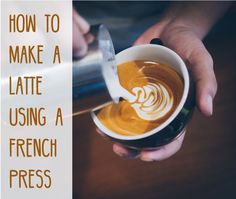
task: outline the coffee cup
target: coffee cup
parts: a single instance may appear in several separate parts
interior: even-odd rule
[[[99,130],[101,131],[112,140],[116,142],[120,143],[128,147],[138,149],[146,148],[150,149],[162,146],[169,143],[175,139],[180,136],[190,119],[195,105],[193,91],[190,87],[190,79],[188,71],[186,66],[184,62],[177,53],[168,48],[161,45],[149,44],[134,46],[129,48],[122,51],[116,55],[116,59],[117,65],[122,64],[129,61],[136,60],[146,60],[155,61],[167,65],[173,69],[182,77],[183,81],[183,91],[181,99],[178,105],[172,114],[161,124],[155,128],[146,132],[141,134],[128,136],[126,135],[122,135],[110,129],[101,122],[97,117],[98,111],[91,112],[92,118]]]

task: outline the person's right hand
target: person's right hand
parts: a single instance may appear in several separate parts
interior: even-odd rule
[[[74,58],[78,58],[83,56],[86,54],[88,47],[88,40],[89,40],[88,36],[87,36],[90,29],[90,26],[86,20],[79,15],[75,9],[73,9],[73,56]]]
[[[213,61],[211,56],[203,44],[199,35],[194,32],[193,26],[182,23],[181,25],[173,22],[172,24],[169,24],[163,28],[162,24],[158,23],[150,28],[139,37],[135,43],[135,45],[145,44],[149,43],[154,38],[159,38],[163,41],[164,45],[170,48],[180,55],[182,59],[186,62],[188,68],[196,85],[196,100],[197,106],[204,116],[211,116],[213,113],[213,100],[215,96],[217,89],[217,84],[213,68]],[[113,151],[117,154],[122,157],[136,158],[138,157],[144,161],[159,161],[168,158],[177,152],[181,147],[184,137],[184,132],[179,138],[166,145],[151,151],[149,150],[134,151],[122,145],[116,143],[113,147]]]
[[[165,46],[170,48],[180,55],[183,60],[185,61],[190,73],[193,80],[196,85],[196,100],[197,106],[203,115],[207,116],[211,116],[213,113],[213,100],[215,96],[217,89],[217,84],[213,68],[213,60],[211,56],[205,47],[198,35],[194,32],[192,27],[184,24],[179,25],[177,24],[169,25],[162,30],[161,34],[155,34],[159,31],[158,27],[159,23],[150,28],[138,38],[138,39],[135,43],[136,45],[145,43],[149,43],[152,39],[156,37],[161,38]]]

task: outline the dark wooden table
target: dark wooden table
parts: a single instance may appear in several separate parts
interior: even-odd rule
[[[235,13],[231,11],[218,25],[205,40],[205,44],[213,56],[215,64],[215,70],[218,82],[218,92],[215,101],[214,108],[214,116],[210,118],[205,118],[196,110],[188,129],[183,146],[177,154],[167,160],[160,162],[153,162],[149,163],[138,160],[125,160],[115,155],[112,151],[112,143],[105,140],[95,132],[95,127],[89,115],[85,115],[74,118],[74,199],[155,199],[190,198],[197,199],[202,198],[227,199],[236,198],[236,26],[236,20]]]

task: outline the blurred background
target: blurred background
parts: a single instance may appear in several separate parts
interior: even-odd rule
[[[196,110],[192,119],[188,127],[188,131],[181,149],[177,154],[170,158],[161,162],[143,162],[139,160],[128,160],[120,158],[112,152],[112,141],[106,140],[96,133],[95,127],[89,114],[78,116],[73,118],[73,167],[74,199],[155,199],[190,198],[194,199],[203,198],[212,198],[216,199],[227,198],[236,198],[236,88],[236,8],[235,3],[228,12],[218,23],[204,40],[205,45],[213,57],[216,76],[218,81],[218,92],[214,104],[214,115],[210,118],[205,118]]]

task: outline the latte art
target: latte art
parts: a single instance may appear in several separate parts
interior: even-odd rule
[[[157,127],[167,120],[175,110],[181,99],[183,91],[183,81],[176,71],[175,71],[169,66],[152,61],[139,60],[137,61],[130,61],[118,66],[118,72],[120,83],[122,87],[120,92],[123,99],[117,104],[108,105],[98,112],[97,117],[106,127],[116,133],[129,136],[141,134],[151,130]]]
[[[136,112],[139,117],[145,120],[155,120],[159,119],[163,117],[170,111],[173,106],[174,100],[173,95],[170,89],[168,86],[160,82],[156,84],[154,83],[149,83],[145,86],[141,87],[135,87],[131,90],[135,95],[137,98],[135,102],[133,102],[131,106],[135,109]]]

